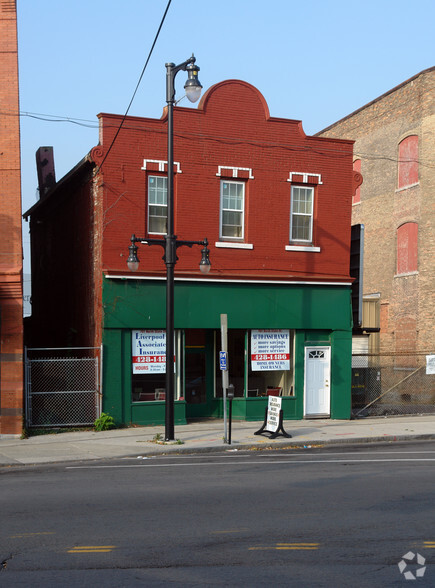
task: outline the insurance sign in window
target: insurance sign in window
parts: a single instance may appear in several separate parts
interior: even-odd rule
[[[251,371],[290,370],[290,330],[272,329],[270,330],[251,330]]]

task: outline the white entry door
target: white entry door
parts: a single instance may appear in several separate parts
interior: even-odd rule
[[[305,347],[305,392],[304,415],[308,417],[313,416],[321,416],[330,417],[330,347]]]

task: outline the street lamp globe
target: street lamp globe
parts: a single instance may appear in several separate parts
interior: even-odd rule
[[[201,94],[202,86],[198,78],[198,71],[201,69],[197,66],[193,62],[186,67],[188,74],[188,78],[185,84],[184,88],[186,92],[186,95],[190,102],[195,103],[199,98]]]
[[[208,274],[211,268],[211,265],[209,257],[209,255],[208,242],[206,238],[204,241],[204,247],[201,252],[202,254],[201,260],[199,265],[200,271],[204,274]]]
[[[129,256],[127,260],[127,264],[130,271],[134,272],[138,270],[139,266],[139,259],[137,255],[137,252],[138,248],[135,244],[136,238],[135,240],[135,235],[132,235],[131,241],[131,245],[128,247],[129,251]]]

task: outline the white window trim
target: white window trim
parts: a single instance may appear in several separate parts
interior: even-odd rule
[[[252,244],[243,243],[235,242],[230,242],[224,241],[226,242],[217,241],[219,242],[215,242],[215,247],[218,248],[240,249],[254,249],[254,245]]]
[[[314,187],[310,186],[302,186],[298,184],[291,185],[290,215],[289,241],[289,243],[312,243],[313,235],[314,213],[314,198],[315,194]],[[311,219],[309,239],[292,239],[293,220],[293,216],[308,216],[308,214],[298,214],[293,212],[293,188],[304,188],[305,190],[312,189],[311,213],[309,215]]]
[[[401,187],[396,189],[395,192],[397,193],[408,189],[411,188],[418,186],[419,186],[420,181],[404,186]]]
[[[321,252],[321,248],[320,247],[310,246],[296,246],[288,245],[284,247],[286,251],[291,251],[312,252]]]
[[[157,164],[158,166],[158,170],[148,170],[148,171],[152,172],[153,171],[164,172],[168,170],[165,169],[165,165],[167,169],[167,161],[166,160],[162,160],[144,159],[143,161],[143,165],[142,170],[147,171],[147,166],[148,163]],[[181,167],[180,166],[180,162],[173,162],[177,173],[182,173]]]
[[[254,177],[252,174],[252,168],[239,167],[229,166],[218,166],[218,171],[215,176],[222,177],[222,170],[231,170],[233,179],[234,178],[238,178],[238,172],[241,171],[247,171],[249,174],[249,179],[254,179]]]
[[[413,276],[419,275],[419,271],[417,270],[414,271],[401,273],[399,274],[395,274],[393,279],[398,278]]]
[[[289,177],[286,182],[293,182],[293,177],[294,175],[298,176],[302,176],[302,183],[304,184],[308,183],[308,179],[309,177],[318,179],[318,185],[322,185],[323,183],[322,181],[321,174],[317,173],[303,172],[290,171],[292,172],[289,172]]]
[[[233,243],[244,241],[245,229],[245,182],[241,181],[237,181],[225,179],[220,180],[220,208],[219,231],[219,236],[222,241]],[[239,184],[243,185],[243,201],[242,220],[241,224],[242,232],[242,237],[228,237],[222,235],[222,228],[223,206],[223,183],[225,182],[235,184]],[[235,212],[240,212],[239,210]]]

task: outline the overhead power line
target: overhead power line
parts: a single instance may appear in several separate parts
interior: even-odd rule
[[[325,156],[337,154],[347,157],[349,154],[339,150],[324,146],[320,147],[295,145],[269,142],[254,139],[247,142],[252,145],[265,148],[279,148],[291,151],[313,151],[324,154]],[[64,123],[70,123],[89,128],[98,129],[99,123],[86,119],[82,119],[64,116],[27,112],[21,111],[19,115],[33,118],[49,122]],[[381,153],[365,153],[354,150],[353,154],[356,158],[369,161],[372,160],[387,160],[395,163],[404,162],[415,162],[423,166],[431,168],[435,166],[435,160],[426,158],[412,159],[399,159],[398,157]],[[173,136],[194,140],[199,139],[231,144],[246,143],[245,141],[232,137],[228,137],[200,134],[185,132],[178,132]],[[158,134],[167,132],[154,128],[147,128],[142,125],[138,126],[130,123],[126,128],[140,132],[150,132]],[[120,126],[106,125],[105,128],[116,128],[118,131],[125,122],[125,115]],[[0,111],[0,115],[11,116],[16,113]],[[112,147],[116,137],[115,137],[111,145]]]

